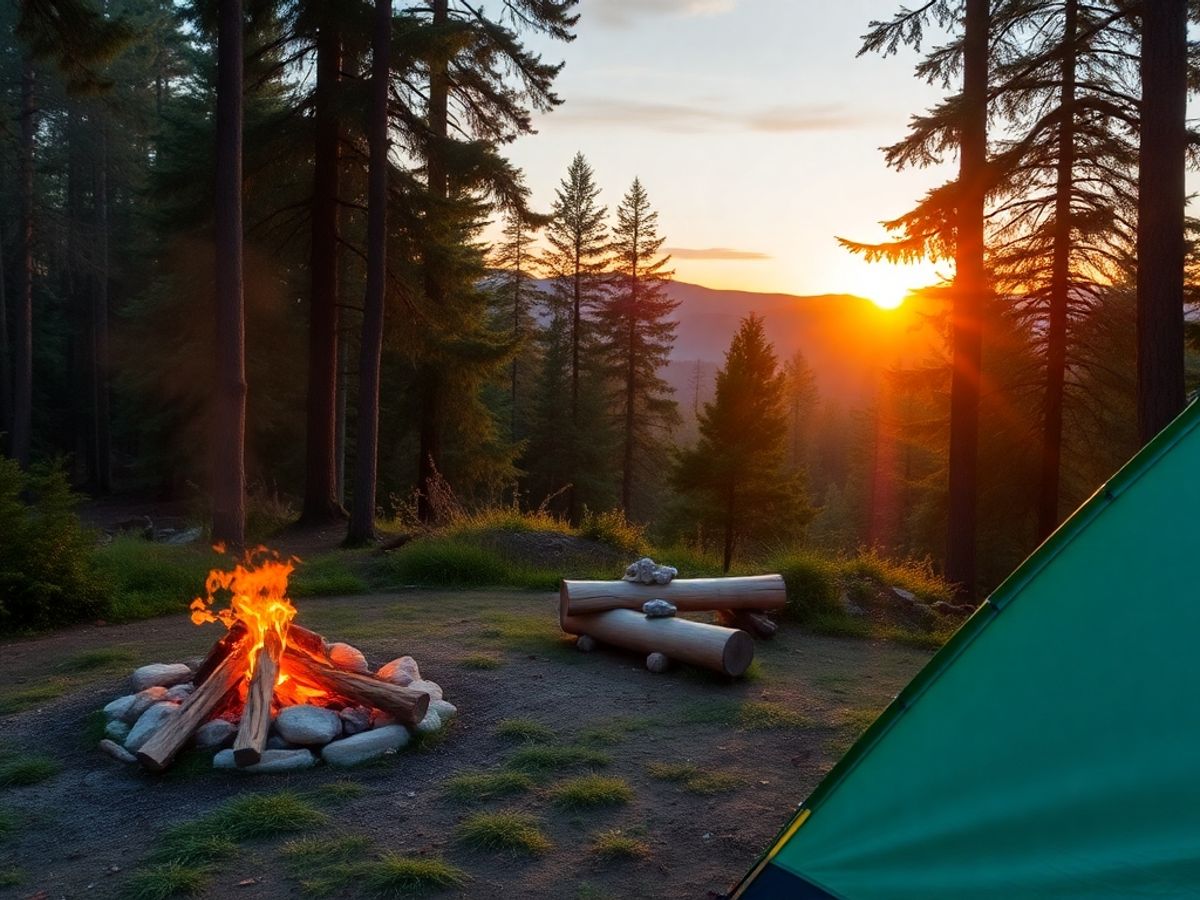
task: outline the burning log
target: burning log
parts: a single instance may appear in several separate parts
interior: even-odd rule
[[[284,651],[284,666],[288,674],[298,682],[327,691],[362,705],[383,710],[394,716],[402,724],[414,728],[426,715],[430,701],[429,694],[338,668],[328,663],[290,646]]]
[[[248,629],[245,623],[240,620],[234,623],[223,637],[214,644],[196,671],[192,680],[194,685],[198,686],[205,682],[227,656],[248,635]]]
[[[230,647],[226,647],[223,657],[207,677],[184,701],[176,714],[159,729],[137,752],[137,759],[148,769],[157,773],[165,770],[195,730],[207,721],[216,708],[235,687],[244,676],[246,668],[246,649],[243,644],[236,642]]]
[[[236,765],[243,767],[256,764],[261,760],[270,727],[270,709],[279,672],[280,660],[283,649],[282,641],[273,629],[266,633],[262,647],[258,650],[239,728],[234,745],[234,757]]]

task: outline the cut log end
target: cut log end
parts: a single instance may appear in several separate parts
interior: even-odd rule
[[[726,642],[722,659],[722,666],[726,674],[735,677],[741,676],[749,667],[754,657],[754,640],[747,632],[736,629]]]

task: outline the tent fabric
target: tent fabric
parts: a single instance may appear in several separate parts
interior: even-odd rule
[[[1200,406],[1194,403],[1084,505],[999,587],[836,765],[732,896],[754,900],[777,897],[903,898],[1112,898],[1200,896],[1200,553],[1196,523],[1200,510]]]

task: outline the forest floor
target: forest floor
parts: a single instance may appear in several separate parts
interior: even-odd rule
[[[125,767],[97,751],[99,707],[125,691],[128,671],[140,663],[176,661],[204,653],[216,626],[196,627],[182,614],[116,626],[79,627],[40,638],[0,644],[0,897],[117,897],[164,888],[150,860],[169,829],[211,816],[239,796],[290,793],[304,815],[288,820],[297,832],[244,836],[219,862],[178,875],[207,898],[373,897],[387,884],[386,858],[374,868],[346,864],[347,853],[367,864],[389,851],[442,858],[468,877],[445,896],[579,898],[626,897],[697,898],[724,893],[744,873],[847,746],[929,658],[930,651],[894,643],[812,635],[786,623],[774,641],[761,643],[749,678],[734,682],[683,668],[653,676],[637,658],[610,651],[581,654],[558,632],[555,595],[538,592],[415,590],[349,597],[299,599],[299,621],[332,639],[353,642],[376,664],[403,654],[416,656],[424,676],[438,682],[460,713],[439,737],[358,769],[319,768],[287,776],[250,776],[214,770],[198,752],[161,778]],[[513,812],[527,819],[484,819],[526,839],[527,851],[483,849],[462,827],[471,817]],[[36,784],[5,784],[5,762],[23,754],[49,757]],[[495,799],[453,778],[474,773],[517,775],[501,782],[514,793]],[[563,784],[587,788],[570,805]],[[618,782],[576,782],[591,771]]]

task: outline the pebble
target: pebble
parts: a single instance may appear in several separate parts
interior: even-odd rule
[[[664,654],[659,652],[653,652],[648,655],[646,659],[645,666],[650,672],[657,673],[665,672],[669,668],[670,662],[669,658]]]
[[[134,763],[137,761],[134,755],[119,744],[111,740],[105,739],[99,742],[99,749],[121,762],[126,763]]]
[[[412,656],[403,656],[384,664],[376,673],[377,678],[403,686],[410,686],[411,682],[421,680],[418,664]]]
[[[196,746],[201,749],[216,749],[224,746],[232,740],[237,731],[237,727],[227,720],[218,718],[206,723],[198,729],[195,735]]]
[[[145,689],[134,696],[134,701],[128,708],[121,719],[129,724],[133,724],[140,718],[143,713],[153,705],[166,699],[167,689],[159,685]]]
[[[321,752],[322,758],[328,763],[335,766],[351,766],[374,759],[403,747],[409,742],[410,737],[408,729],[400,725],[390,725],[332,742],[324,747]]]
[[[661,618],[672,617],[676,615],[677,609],[675,605],[663,599],[654,599],[644,603],[642,609],[644,614],[649,618]]]
[[[234,755],[234,750],[230,748],[218,752],[213,759],[213,768],[224,769],[234,769],[248,773],[272,773],[294,771],[313,767],[316,763],[316,757],[307,749],[278,749],[264,750],[260,762],[246,767],[237,767]]]
[[[419,733],[426,734],[430,734],[440,730],[443,723],[437,712],[430,709],[422,720],[416,725],[415,730]]]
[[[346,643],[337,642],[328,645],[327,650],[328,655],[335,666],[346,670],[368,675],[370,670],[365,657],[358,649]]]
[[[368,707],[359,706],[346,708],[339,712],[339,716],[342,722],[343,733],[350,736],[364,732],[371,728],[371,711]]]
[[[140,667],[133,672],[131,678],[133,688],[135,692],[156,686],[167,688],[191,680],[192,672],[188,666],[182,663],[168,664],[155,663]]]
[[[104,733],[106,738],[119,743],[123,743],[127,738],[131,728],[129,724],[117,719],[107,722]]]
[[[328,743],[340,735],[342,728],[341,719],[336,712],[322,707],[307,705],[296,705],[283,708],[279,713],[275,721],[275,727],[279,735],[285,740],[293,744],[304,745],[315,745]]]
[[[441,720],[445,722],[454,717],[457,713],[457,707],[448,701],[444,700],[431,700],[429,710],[436,712]]]
[[[581,634],[576,641],[576,648],[582,652],[591,652],[596,648],[597,644],[596,640],[588,634]]]
[[[175,714],[178,709],[178,704],[167,702],[160,702],[149,707],[139,718],[130,731],[124,743],[125,749],[131,752],[135,752],[141,748],[165,722]]]

